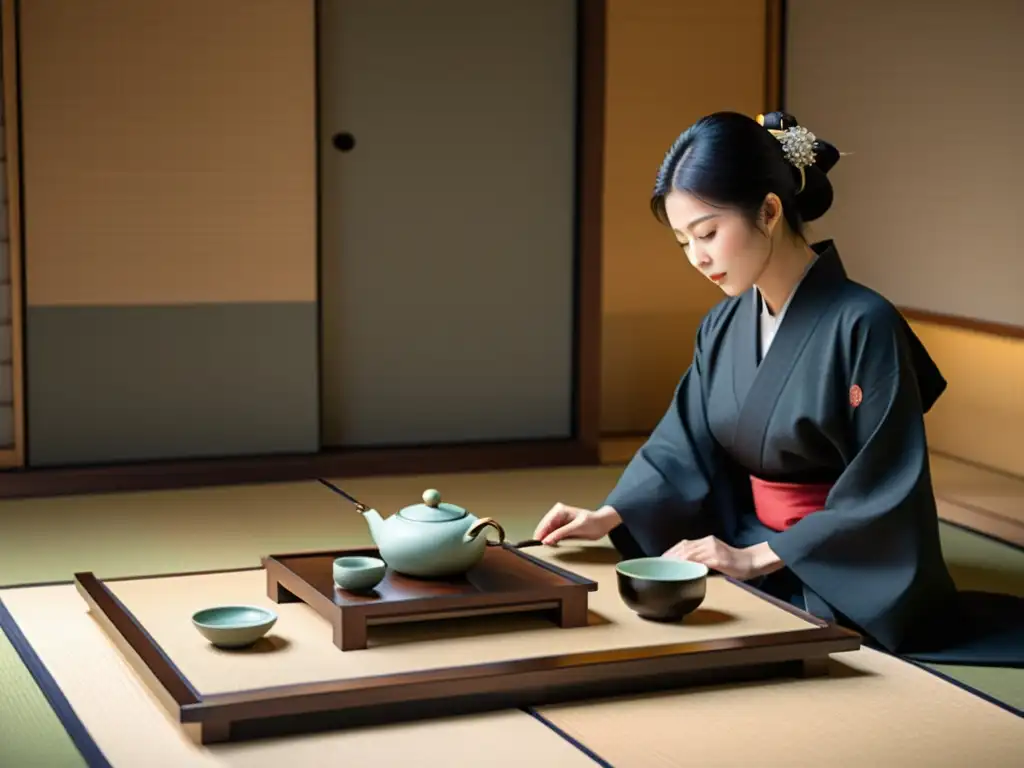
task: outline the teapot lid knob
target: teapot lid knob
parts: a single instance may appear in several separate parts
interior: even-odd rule
[[[424,503],[431,507],[437,508],[441,501],[441,497],[440,492],[435,489],[429,489],[424,492],[422,496]]]

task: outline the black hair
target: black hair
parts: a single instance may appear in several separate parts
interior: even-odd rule
[[[680,135],[671,146],[659,169],[651,202],[652,213],[666,225],[665,198],[673,189],[688,192],[709,204],[739,209],[754,225],[768,193],[774,193],[781,200],[785,219],[794,233],[803,236],[803,224],[820,217],[832,206],[833,190],[827,175],[840,158],[838,150],[828,142],[816,138],[813,145],[815,163],[804,168],[803,173],[786,159],[781,142],[770,130],[782,131],[799,125],[794,116],[781,112],[773,112],[754,119],[734,112],[718,112],[702,118]]]

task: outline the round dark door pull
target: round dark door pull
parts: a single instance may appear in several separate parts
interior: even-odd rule
[[[338,151],[345,152],[351,151],[355,146],[355,138],[350,132],[341,132],[335,134],[332,138],[332,144]]]

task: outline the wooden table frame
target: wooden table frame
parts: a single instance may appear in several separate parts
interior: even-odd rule
[[[576,653],[421,671],[262,688],[207,695],[200,693],[105,582],[90,572],[75,573],[74,583],[97,622],[150,691],[197,745],[325,729],[404,721],[437,716],[440,706],[447,716],[679,688],[689,685],[757,680],[783,676],[821,674],[830,654],[858,649],[863,641],[858,633],[828,623],[733,579],[716,575],[806,621],[812,628],[712,640]],[[182,574],[161,574],[112,579],[119,581],[263,569],[238,568]]]
[[[497,592],[459,593],[452,596],[431,588],[429,581],[416,586],[423,592],[412,597],[406,587],[404,600],[372,599],[364,601],[339,600],[322,592],[295,569],[296,564],[304,560],[322,561],[343,556],[381,557],[379,550],[373,546],[339,550],[269,555],[262,558],[262,564],[267,576],[267,596],[276,603],[303,602],[332,624],[334,644],[342,651],[367,649],[369,628],[376,625],[437,619],[524,612],[542,612],[551,616],[557,625],[565,629],[587,627],[589,615],[588,593],[598,590],[598,583],[526,553],[508,543],[493,547],[489,546],[479,567],[492,574],[504,567],[501,563],[521,562],[533,567],[532,583],[517,584],[515,589],[507,588]]]

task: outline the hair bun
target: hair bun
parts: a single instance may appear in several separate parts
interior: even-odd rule
[[[757,122],[768,130],[783,131],[789,128],[799,126],[799,123],[793,115],[779,111],[758,115]]]
[[[823,173],[828,174],[839,161],[841,154],[837,148],[829,142],[816,138],[813,145],[815,158],[815,167]]]
[[[814,221],[824,215],[830,208],[833,202],[834,196],[832,185],[826,174],[813,165],[804,169],[804,188],[796,195],[796,201],[802,220],[806,222]]]
[[[791,164],[795,178],[798,184],[797,203],[803,221],[811,221],[821,217],[831,206],[834,196],[832,186],[827,175],[842,157],[837,148],[828,142],[815,136],[811,147],[813,154],[813,164],[801,168]],[[779,111],[758,115],[757,122],[765,128],[781,139],[781,134],[793,128],[801,127],[799,121],[791,114]]]

